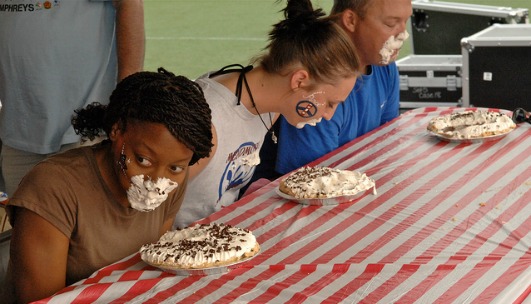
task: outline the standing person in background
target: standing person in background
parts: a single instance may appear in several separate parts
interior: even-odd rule
[[[1,156],[0,157],[0,192],[5,192],[5,185],[2,173],[1,158]],[[2,146],[1,141],[0,139],[0,156],[1,154]],[[1,99],[0,101],[0,113],[1,111]],[[0,219],[2,215],[0,211]],[[1,230],[0,228],[0,232],[2,232]]]
[[[213,73],[209,73],[196,80],[201,86],[212,111],[213,120],[214,148],[209,158],[201,161],[191,168],[191,180],[181,209],[176,218],[175,227],[184,227],[197,220],[207,216],[225,206],[232,204],[238,197],[240,189],[247,184],[253,174],[255,166],[260,162],[259,151],[265,135],[270,138],[277,136],[268,131],[280,112],[291,125],[302,127],[306,124],[315,124],[332,117],[337,105],[344,101],[356,81],[359,65],[354,45],[343,30],[320,10],[314,10],[310,0],[289,0],[284,11],[285,19],[274,25],[265,53],[254,60],[255,66],[232,65]]]
[[[345,102],[339,105],[332,119],[321,123],[314,127],[308,126],[302,129],[293,128],[282,116],[277,122],[278,135],[278,146],[266,137],[261,153],[264,159],[257,169],[253,181],[263,178],[271,180],[301,167],[335,149],[395,118],[399,115],[399,74],[394,62],[404,41],[407,37],[406,24],[412,13],[411,0],[335,0],[331,14],[354,42],[364,72]]]
[[[69,122],[75,110],[97,100],[107,100],[118,80],[143,69],[145,41],[142,0],[63,0],[47,1],[17,0],[0,0],[0,77],[0,99],[2,103],[0,114],[0,139],[2,146],[0,157],[2,173],[8,195],[13,193],[23,176],[37,163],[47,156],[79,145],[79,139]]]

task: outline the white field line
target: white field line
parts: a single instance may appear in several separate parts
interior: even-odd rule
[[[267,38],[245,37],[146,37],[147,40],[196,40],[213,41],[217,40],[222,41],[265,41],[266,39]]]

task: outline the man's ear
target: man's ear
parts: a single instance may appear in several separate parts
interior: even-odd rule
[[[357,22],[359,18],[357,14],[353,11],[349,9],[347,9],[341,13],[341,17],[340,18],[341,22],[341,26],[349,33],[353,33],[355,31]]]
[[[292,74],[291,81],[291,88],[292,90],[296,90],[302,87],[308,87],[310,84],[310,79],[308,71],[304,69],[298,69]]]

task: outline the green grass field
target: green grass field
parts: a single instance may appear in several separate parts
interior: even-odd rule
[[[267,34],[270,30],[272,25],[284,17],[279,11],[285,7],[285,1],[265,0],[144,0],[145,10],[146,42],[146,51],[145,70],[153,70],[162,66],[175,73],[189,77],[194,78],[210,70],[214,70],[233,63],[247,64],[252,57],[260,53],[267,43]],[[456,2],[531,9],[531,0],[446,0],[446,2]],[[334,0],[313,0],[314,7],[321,7],[328,14]],[[411,47],[407,42],[400,56],[409,55]]]

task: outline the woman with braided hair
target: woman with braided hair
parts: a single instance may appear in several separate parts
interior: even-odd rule
[[[163,233],[169,230],[182,201],[188,178],[188,168],[202,158],[208,157],[212,147],[211,112],[200,87],[192,81],[159,68],[158,72],[141,72],[131,75],[120,82],[110,97],[110,102],[107,106],[95,103],[77,111],[72,121],[75,130],[85,138],[93,139],[98,136],[107,136],[101,143],[72,150],[53,156],[38,164],[25,176],[17,190],[10,199],[7,209],[13,229],[6,290],[9,294],[1,298],[27,302],[47,297],[64,287],[88,276],[98,269],[138,251],[143,244],[156,242]]]
[[[289,0],[284,11],[285,19],[274,25],[269,35],[269,43],[263,54],[254,58],[250,66],[231,65],[213,73],[208,73],[195,81],[202,86],[207,101],[212,109],[214,136],[214,148],[209,158],[201,161],[191,169],[191,180],[181,209],[176,216],[175,227],[185,227],[223,207],[232,203],[237,199],[240,189],[248,183],[252,176],[256,166],[260,162],[259,151],[266,135],[275,138],[271,127],[280,112],[292,125],[301,128],[306,125],[314,125],[324,119],[330,120],[338,104],[344,101],[353,87],[358,75],[359,64],[356,52],[351,40],[338,24],[320,9],[313,9],[311,0]]]

